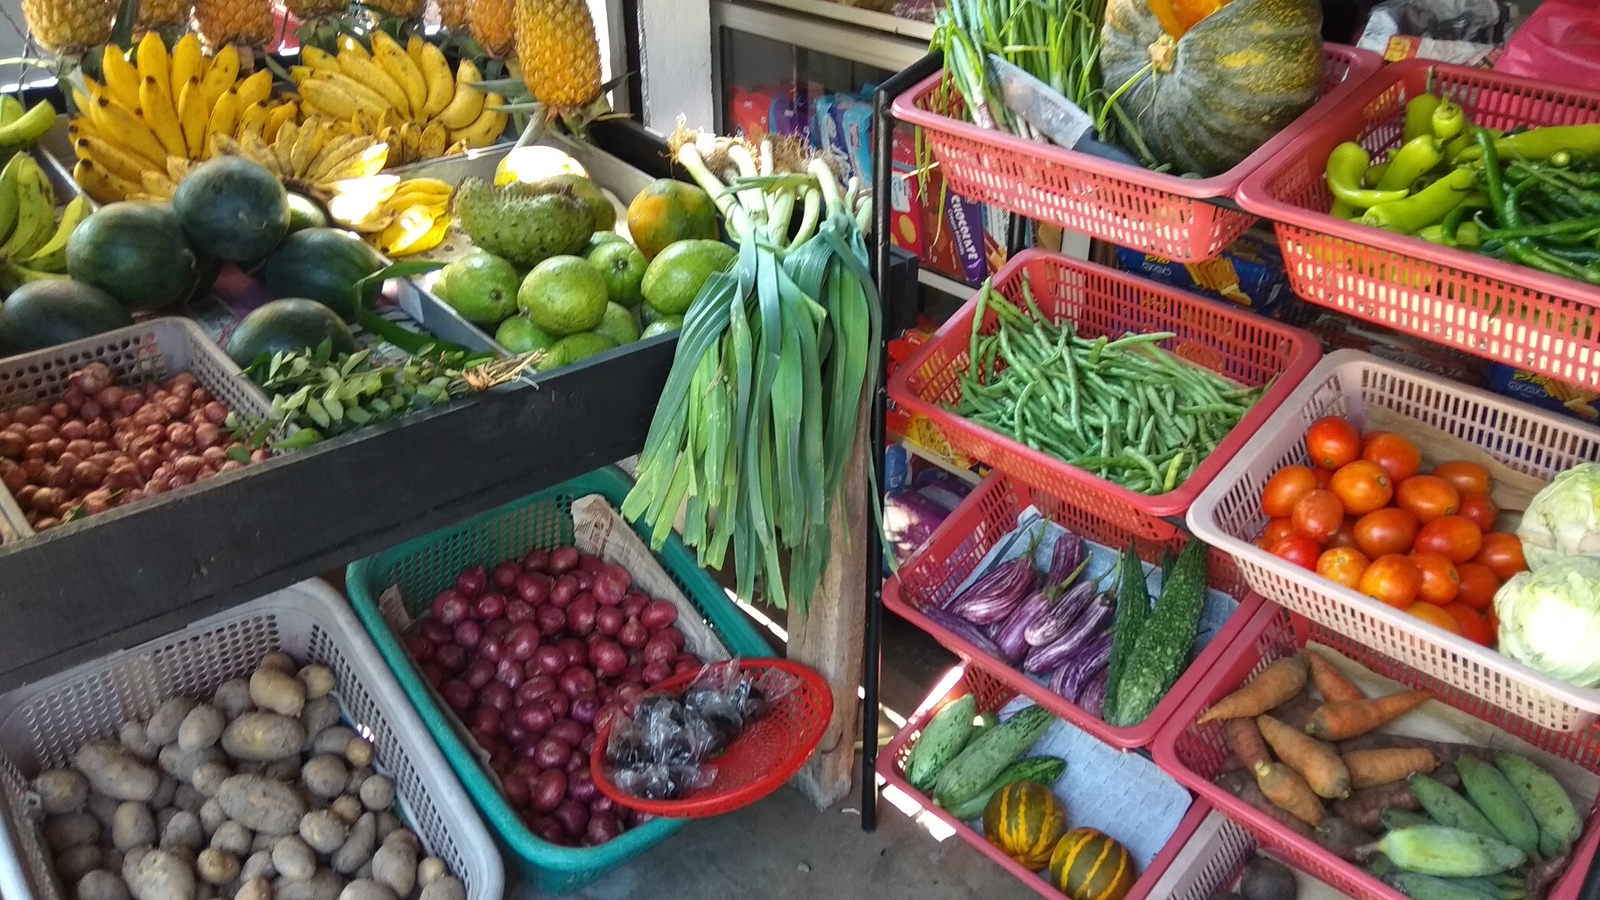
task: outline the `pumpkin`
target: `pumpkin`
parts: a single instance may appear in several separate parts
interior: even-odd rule
[[[1042,869],[1050,862],[1053,849],[1067,829],[1065,809],[1048,786],[1031,780],[1007,784],[990,798],[983,815],[983,828],[986,838],[1008,856],[1032,871]]]
[[[1112,92],[1148,68],[1149,72],[1124,94],[1119,106],[1134,119],[1155,159],[1170,164],[1175,172],[1212,176],[1232,168],[1302,114],[1317,98],[1324,71],[1320,0],[1110,0],[1106,8],[1101,59],[1103,85]]]
[[[1135,873],[1131,857],[1124,846],[1096,829],[1080,828],[1068,832],[1057,842],[1049,862],[1050,882],[1072,900],[1122,900],[1134,884]]]

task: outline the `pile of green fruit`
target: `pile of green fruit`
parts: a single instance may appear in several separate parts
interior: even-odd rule
[[[462,227],[478,249],[441,270],[431,290],[464,318],[492,333],[497,343],[513,354],[545,351],[533,365],[540,372],[558,368],[635,341],[678,329],[688,308],[708,278],[732,263],[737,251],[717,239],[717,221],[711,199],[698,187],[664,178],[640,192],[629,207],[628,222],[634,243],[612,230],[617,220],[609,199],[587,178],[567,173],[535,182],[498,186],[468,178],[457,190],[455,212]]]

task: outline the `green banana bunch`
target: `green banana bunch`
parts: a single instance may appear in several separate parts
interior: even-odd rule
[[[43,100],[21,113],[21,104],[13,97],[0,98],[0,155],[20,151],[32,146],[48,133],[56,120],[57,112],[49,101]]]

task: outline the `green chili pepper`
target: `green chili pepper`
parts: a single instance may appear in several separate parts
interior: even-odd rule
[[[1448,98],[1443,98],[1431,115],[1431,126],[1432,134],[1442,145],[1462,133],[1466,125],[1466,117],[1463,109]]]
[[[1499,130],[1490,128],[1480,128],[1476,126],[1469,126],[1446,145],[1444,151],[1446,164],[1452,167],[1462,162],[1475,161],[1481,156],[1476,147],[1474,135],[1479,129],[1485,132],[1492,138],[1498,138],[1504,133]],[[1463,154],[1472,150],[1472,156],[1470,160],[1462,158]]]
[[[1490,203],[1490,209],[1497,216],[1504,216],[1506,208],[1506,195],[1496,148],[1488,133],[1482,129],[1474,129],[1474,140],[1481,157],[1484,161],[1485,189]],[[1517,223],[1508,220],[1505,224],[1512,225]]]
[[[1546,237],[1570,233],[1590,231],[1600,227],[1600,216],[1580,219],[1567,219],[1543,225],[1490,230],[1487,234],[1493,237],[1505,240],[1527,237]]]
[[[1375,187],[1381,191],[1391,191],[1408,190],[1414,181],[1435,168],[1443,159],[1438,142],[1431,134],[1424,134],[1407,142],[1390,156],[1388,165]]]
[[[1342,200],[1336,198],[1330,210],[1330,214],[1338,218],[1349,221],[1358,218],[1362,211]]]
[[[1389,163],[1387,161],[1379,163],[1376,163],[1369,166],[1363,176],[1362,181],[1363,186],[1370,189],[1375,189],[1389,167]]]
[[[1341,200],[1353,207],[1364,209],[1383,203],[1403,200],[1408,196],[1408,191],[1385,191],[1365,189],[1360,186],[1370,160],[1369,153],[1358,144],[1346,141],[1333,149],[1327,162],[1326,175],[1330,190],[1336,199]]]
[[[1418,137],[1432,134],[1433,128],[1432,122],[1435,112],[1442,104],[1441,98],[1430,93],[1425,93],[1414,98],[1406,104],[1403,131],[1404,142],[1408,143]]]
[[[1564,151],[1570,156],[1600,157],[1600,122],[1582,125],[1554,126],[1537,127],[1521,133],[1501,136],[1494,141],[1494,148],[1500,155],[1526,160],[1547,160]],[[1485,158],[1481,148],[1467,148],[1456,160],[1470,162]]]
[[[1561,150],[1551,155],[1548,161],[1551,165],[1564,168],[1570,165],[1572,160],[1571,152],[1565,150]]]
[[[1474,185],[1475,175],[1468,169],[1458,169],[1423,190],[1404,199],[1376,205],[1368,209],[1361,219],[1362,223],[1402,233],[1413,234],[1429,225],[1440,223],[1450,211],[1460,205]]]

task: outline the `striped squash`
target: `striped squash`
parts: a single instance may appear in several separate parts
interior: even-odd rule
[[[1034,781],[1022,781],[1005,785],[990,798],[983,815],[983,828],[986,838],[1003,852],[1030,870],[1041,870],[1049,863],[1053,849],[1067,829],[1065,809],[1048,786]]]
[[[1120,900],[1127,895],[1135,880],[1134,867],[1128,851],[1119,843],[1097,830],[1082,827],[1069,832],[1056,844],[1049,863],[1051,882],[1071,900]]]

